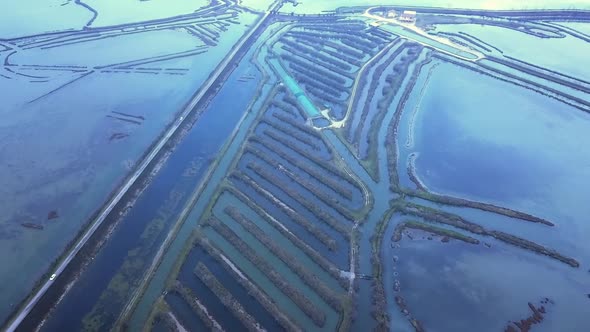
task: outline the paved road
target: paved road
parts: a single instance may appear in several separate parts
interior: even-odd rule
[[[142,162],[133,174],[125,183],[114,197],[104,206],[99,215],[88,229],[66,256],[59,264],[52,273],[56,274],[56,279],[66,269],[68,265],[79,252],[112,211],[147,168],[170,139],[175,133],[198,103],[205,95],[227,66],[233,59],[244,44],[251,36],[256,29],[267,19],[269,12],[267,12],[259,22],[241,42],[233,48],[231,53],[228,54],[210,77],[181,113],[177,119],[169,128]],[[53,284],[55,280],[47,280],[42,285],[29,300],[7,327],[8,332],[15,331],[22,322],[47,291]]]
[[[466,53],[472,54],[476,58],[471,58],[460,55],[411,37],[407,35],[401,36],[414,41],[425,46],[430,47],[438,51],[452,56],[467,61],[476,62],[486,57],[481,53],[456,44],[445,38],[438,36],[429,34],[423,30],[417,27],[413,24],[404,23],[392,18],[387,18],[377,15],[371,13],[371,11],[379,7],[371,7],[365,11],[362,15],[371,19],[373,19],[379,22],[385,22],[391,24],[400,26],[420,36],[450,47]]]

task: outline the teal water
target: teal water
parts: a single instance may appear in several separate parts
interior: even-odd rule
[[[305,96],[305,93],[301,87],[297,83],[286,71],[279,60],[275,58],[271,58],[267,61],[274,69],[280,77],[283,83],[289,90],[297,99],[300,104],[309,117],[319,116],[320,114],[318,110],[307,96]]]

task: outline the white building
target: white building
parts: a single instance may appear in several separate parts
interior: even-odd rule
[[[415,22],[417,12],[415,11],[406,10],[400,15],[399,20],[403,22]]]

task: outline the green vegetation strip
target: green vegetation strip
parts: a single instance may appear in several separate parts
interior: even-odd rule
[[[395,242],[399,242],[401,239],[403,230],[407,228],[421,230],[435,234],[445,237],[452,238],[468,243],[473,244],[478,244],[481,242],[476,239],[454,231],[419,222],[415,221],[408,221],[398,224],[396,227],[393,234],[392,239]]]
[[[212,226],[214,230],[225,238],[229,242],[245,257],[261,271],[286,295],[311,319],[316,326],[323,327],[326,322],[326,314],[323,312],[303,294],[287,282],[267,261],[262,258],[253,250],[231,229],[214,218],[210,218],[207,223]]]
[[[490,231],[477,224],[467,221],[460,217],[449,213],[443,212],[430,208],[411,203],[397,201],[392,205],[403,213],[419,216],[427,220],[431,220],[456,227],[476,234],[490,236],[506,243],[526,249],[552,258],[576,268],[580,265],[578,261],[573,258],[565,256],[554,250],[524,239],[512,235],[497,231]]]
[[[303,67],[314,67],[321,68],[327,71],[349,78],[353,79],[353,68],[348,65],[344,67],[336,65],[332,63],[328,63],[314,57],[316,55],[310,55],[303,53],[297,52],[293,49],[289,47],[283,46],[284,51],[281,55],[281,59],[288,61],[288,62],[297,64]]]
[[[578,261],[572,258],[563,255],[552,249],[550,249],[536,243],[517,237],[513,235],[498,231],[491,231],[487,234],[506,243],[541,254],[555,259],[573,267],[577,269],[580,265]]]
[[[191,289],[183,285],[177,281],[171,292],[180,295],[185,302],[192,308],[192,310],[207,327],[211,331],[218,331],[222,330],[220,326],[209,314],[206,310],[205,306],[201,304],[197,297],[193,293]]]
[[[373,277],[371,282],[372,292],[372,303],[373,307],[371,313],[377,324],[374,330],[381,331],[386,331],[390,330],[390,318],[387,312],[387,301],[385,295],[385,291],[382,272],[382,264],[380,255],[384,234],[392,215],[396,210],[392,208],[385,212],[375,227],[374,233],[371,238],[371,262]]]
[[[294,244],[294,245],[301,250],[317,264],[335,278],[344,289],[347,290],[349,285],[348,279],[342,278],[341,275],[340,270],[325,258],[298,237],[291,232],[282,224],[272,218],[267,212],[257,205],[249,198],[234,188],[232,187],[227,190],[245,204],[260,216]],[[287,211],[295,212],[293,210],[287,209]]]
[[[276,207],[287,215],[291,220],[304,228],[331,251],[337,250],[337,245],[336,241],[323,231],[298,213],[283,202],[279,200],[269,192],[264,189],[257,183],[245,174],[241,172],[237,171],[232,174],[232,176],[252,187],[255,191],[268,200]]]
[[[347,59],[355,59],[359,61],[365,57],[364,53],[355,49],[351,48],[346,45],[342,45],[335,42],[329,39],[320,39],[313,37],[300,35],[298,36],[294,36],[296,40],[301,41],[315,48],[319,49],[323,47],[322,51],[326,51],[326,48],[329,48],[335,51],[337,54],[342,55],[342,57],[334,56],[341,60],[350,63],[354,63],[355,60],[351,61]]]
[[[296,183],[297,183],[310,192],[317,198],[328,206],[332,208],[337,211],[340,215],[345,217],[347,221],[348,220],[353,221],[354,217],[351,212],[345,207],[344,207],[339,199],[330,194],[325,192],[322,188],[318,188],[318,186],[295,173],[292,172],[275,161],[274,162],[270,161],[269,165],[274,167],[284,174]]]
[[[360,61],[358,57],[354,58],[350,56],[338,51],[338,50],[328,46],[324,44],[320,41],[311,41],[308,39],[296,38],[296,42],[310,47],[319,49],[323,52],[333,57],[350,64],[358,67],[362,66],[362,61]],[[360,54],[360,58],[362,58],[362,54]]]
[[[281,107],[285,106],[287,107],[283,110],[296,116],[296,117],[300,116],[305,118],[306,113],[305,112],[305,111],[294,97],[290,94],[285,94],[282,99],[281,101],[277,100],[275,100],[277,106]],[[286,92],[286,88],[283,88],[285,91]]]
[[[423,67],[432,61],[432,53],[429,53],[428,57],[418,64],[411,77],[396,108],[396,112],[393,121],[390,123],[388,133],[386,137],[386,150],[389,161],[388,166],[388,170],[390,177],[390,189],[395,192],[400,192],[401,190],[397,166],[398,157],[397,152],[397,143],[398,139],[397,136],[402,115],[407,102],[413,90],[419,75]]]
[[[290,40],[283,37],[280,41],[284,46],[282,48],[292,54],[305,54],[311,56],[315,58],[323,61],[338,68],[346,71],[350,71],[353,67],[347,63],[330,56],[321,53],[321,50],[309,47]],[[309,65],[304,67],[310,67]]]
[[[355,105],[362,105],[362,110],[359,125],[355,128],[351,128],[355,131],[350,138],[351,142],[358,148],[362,129],[365,125],[366,119],[370,110],[370,106],[374,97],[380,91],[377,91],[377,86],[379,85],[381,77],[385,75],[385,71],[399,56],[407,47],[407,43],[405,43],[395,49],[393,53],[387,54],[390,52],[383,53],[382,56],[373,63],[376,64],[385,56],[389,57],[385,61],[376,67],[371,78],[371,81],[367,91],[366,100],[360,100],[355,98]],[[363,88],[366,86],[366,82],[369,77],[365,74],[361,79],[364,81]],[[352,121],[347,122],[347,132],[350,132],[350,126],[352,126]],[[362,93],[357,95],[357,97],[363,96]],[[360,154],[357,150],[356,155]],[[380,108],[379,111],[384,112]]]
[[[320,151],[320,148],[313,139],[303,134],[299,131],[290,127],[288,127],[270,120],[266,118],[262,118],[259,124],[265,124],[277,131],[283,134],[285,134],[300,142],[315,151]]]
[[[215,295],[232,314],[237,317],[246,329],[251,332],[257,332],[262,330],[260,324],[249,314],[246,311],[243,307],[221,283],[217,279],[202,262],[199,262],[193,272]]]
[[[251,137],[250,141],[261,144],[261,145],[274,152],[282,158],[301,169],[306,171],[311,176],[324,183],[330,183],[330,187],[335,189],[339,186],[333,184],[337,181],[331,181],[330,176],[326,176],[314,170],[310,165],[314,165],[327,172],[333,176],[348,183],[360,192],[362,192],[360,185],[349,175],[342,171],[342,169],[334,166],[328,161],[323,160],[314,156],[292,144],[288,140],[284,140],[273,133],[269,133],[272,137],[284,146],[304,157],[303,159],[292,155],[279,146],[267,140],[262,139],[256,136]],[[306,162],[306,158],[309,162]]]
[[[223,258],[221,253],[211,245],[209,241],[204,236],[198,236],[196,239],[197,243],[213,258],[220,263],[227,273],[228,273],[243,287],[248,290],[248,294],[254,297],[273,317],[277,323],[281,326],[288,332],[302,331],[301,329],[284,314],[278,310],[277,305],[260,289],[253,283],[242,275],[240,271],[239,273],[234,266],[230,266],[227,260]]]
[[[297,107],[297,102],[292,98],[286,98],[286,97],[282,100],[276,100],[276,99],[272,101],[271,106],[275,107],[285,115],[286,114],[290,116],[288,118],[294,119],[292,120],[295,121],[298,119],[298,114],[301,114],[299,109]]]
[[[526,221],[543,224],[549,226],[554,226],[553,223],[541,218],[525,213],[487,203],[471,201],[465,199],[430,193],[428,192],[407,190],[404,192],[408,195],[428,200],[434,202],[449,205],[472,208],[490,212]]]
[[[154,326],[158,321],[158,316],[164,315],[168,315],[168,313],[171,313],[171,310],[167,303],[166,303],[161,296],[156,301],[152,307],[149,315],[143,327],[142,331],[152,331]],[[113,327],[112,331],[125,331],[130,328],[126,325],[121,326],[117,326]]]
[[[343,217],[339,220],[326,211],[317,204],[306,199],[302,194],[282,183],[280,179],[256,164],[248,164],[248,168],[255,172],[259,176],[263,179],[279,187],[284,192],[315,215],[320,220],[326,223],[332,228],[348,238],[350,233],[351,228],[346,226],[340,221],[346,219],[350,224],[353,221],[347,217]]]
[[[291,150],[295,152],[309,161],[320,167],[326,171],[331,173],[337,177],[342,179],[358,187],[358,185],[354,183],[353,179],[345,173],[340,169],[334,166],[330,161],[324,160],[310,153],[309,151],[301,149],[291,142],[291,141],[272,132],[264,132],[265,135],[280,143]],[[263,144],[264,144],[265,140],[259,139],[257,140]],[[269,142],[267,147],[271,145]]]
[[[165,331],[178,332],[179,332],[179,329],[176,324],[176,321],[172,318],[171,313],[167,313],[159,312],[160,313],[156,314],[155,319],[153,325],[155,325],[159,323],[159,322],[163,322]]]
[[[407,55],[401,57],[400,62],[393,67],[393,73],[387,75],[385,79],[386,84],[382,92],[382,97],[378,100],[377,105],[378,111],[372,119],[370,125],[370,129],[366,138],[369,151],[368,150],[367,158],[369,162],[370,169],[372,169],[377,180],[379,176],[378,149],[379,148],[378,139],[379,129],[396,95],[402,87],[403,80],[408,75],[409,65],[418,59],[423,48],[416,44],[408,47]],[[425,63],[431,61],[428,59],[418,65],[411,78],[412,86],[416,79],[421,68]]]
[[[310,272],[304,266],[300,264],[296,257],[294,257],[288,253],[280,246],[266,235],[256,224],[244,216],[234,207],[226,207],[224,211],[234,220],[239,223],[242,227],[252,235],[270,251],[282,261],[302,280],[311,288],[328,304],[337,311],[342,311],[341,299],[314,274]]]
[[[350,201],[353,199],[352,190],[346,188],[340,184],[336,181],[328,177],[323,177],[316,172],[309,168],[306,163],[304,163],[297,159],[292,158],[294,162],[287,160],[289,162],[299,169],[336,192],[342,197]],[[248,145],[247,151],[259,158],[276,168],[281,164],[270,157],[252,145]]]

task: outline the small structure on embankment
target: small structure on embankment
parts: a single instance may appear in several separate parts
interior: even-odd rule
[[[398,20],[402,22],[406,22],[410,23],[415,22],[417,13],[418,12],[410,10],[406,10],[399,16]]]

